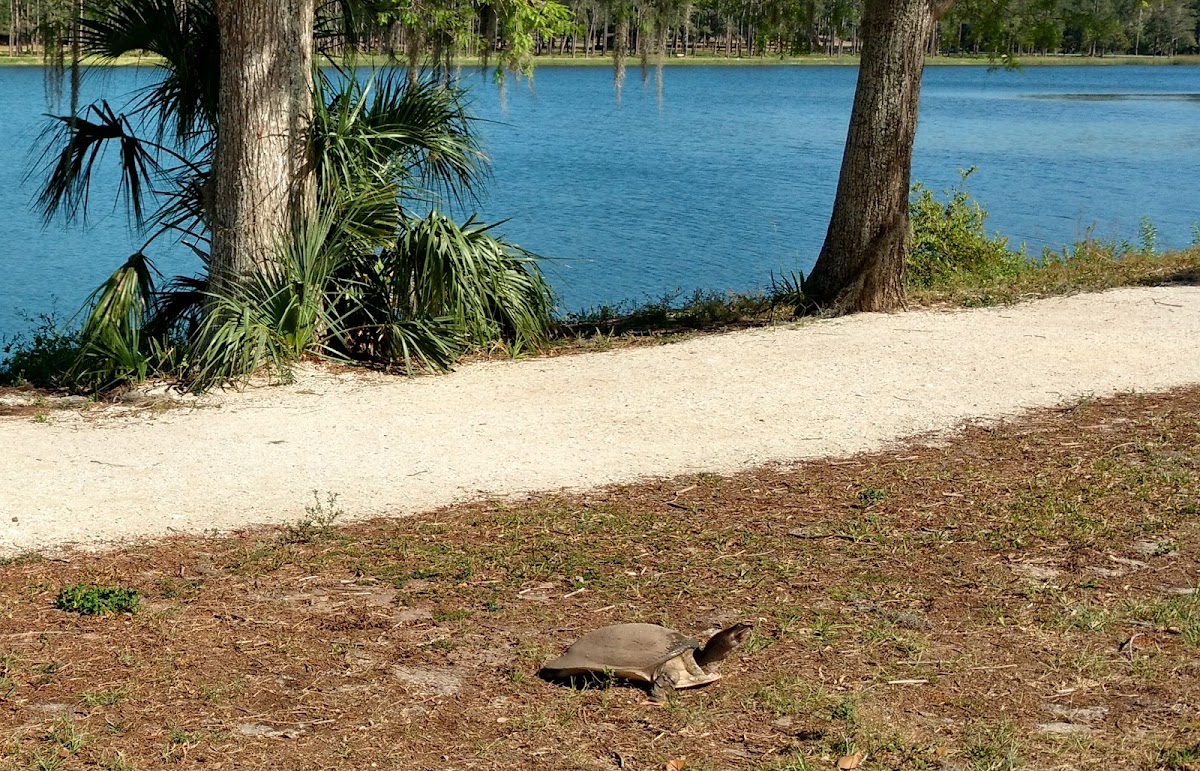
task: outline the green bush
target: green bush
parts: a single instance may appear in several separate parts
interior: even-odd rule
[[[938,200],[931,190],[918,183],[913,186],[913,197],[910,202],[911,240],[907,268],[908,284],[919,289],[951,286],[967,280],[986,281],[1013,277],[1028,265],[1023,253],[1010,251],[1006,238],[998,235],[989,238],[985,229],[987,213],[965,188],[966,181],[973,172],[974,168],[961,172],[962,181],[945,192],[945,201]]]
[[[69,373],[80,353],[82,345],[78,331],[63,325],[51,314],[42,314],[32,321],[31,331],[6,339],[0,351],[9,358],[0,365],[0,385],[11,386],[28,385],[40,388],[60,388],[69,385]]]
[[[108,613],[133,613],[137,611],[140,599],[137,589],[121,587],[113,587],[79,584],[74,586],[63,588],[55,598],[55,607],[60,610],[78,613],[82,615],[100,615]]]

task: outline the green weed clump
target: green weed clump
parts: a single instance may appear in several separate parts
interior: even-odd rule
[[[783,292],[778,286],[768,295],[753,293],[729,293],[725,294],[697,289],[689,295],[684,295],[681,290],[665,293],[642,303],[626,302],[613,305],[602,305],[566,314],[560,321],[558,333],[563,336],[594,334],[643,335],[659,332],[702,330],[718,328],[750,322],[769,315],[777,305],[786,304],[776,299]]]
[[[82,346],[78,332],[61,323],[53,314],[42,314],[31,320],[31,330],[25,333],[6,339],[0,347],[0,353],[7,357],[7,361],[0,363],[0,386],[29,386],[52,389],[65,387],[69,378],[69,372],[79,355]]]
[[[82,615],[101,615],[109,613],[135,613],[139,607],[140,599],[138,591],[131,588],[80,584],[64,588],[56,596],[55,605],[57,609]]]
[[[306,516],[294,523],[285,523],[281,537],[283,542],[302,544],[312,543],[333,536],[335,523],[345,512],[337,504],[338,494],[329,492],[323,502],[318,491],[313,490],[314,503],[305,507]]]
[[[973,168],[961,172],[961,182],[945,191],[946,198],[944,202],[937,199],[933,192],[920,183],[914,185],[910,208],[912,236],[908,258],[907,273],[909,285],[916,288],[932,288],[957,284],[965,280],[986,281],[1002,280],[1019,274],[1026,266],[1025,254],[1009,250],[1007,238],[997,235],[989,237],[985,229],[987,213],[965,188],[966,180],[975,172]]]

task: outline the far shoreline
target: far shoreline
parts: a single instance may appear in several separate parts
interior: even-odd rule
[[[841,56],[813,55],[781,57],[776,56],[726,57],[705,55],[697,56],[668,56],[661,60],[664,67],[686,67],[690,66],[797,67],[827,66],[854,67],[859,63],[858,55],[846,54]],[[1200,66],[1200,55],[1155,56],[1139,55],[1088,56],[1076,54],[1051,54],[1015,57],[1008,60],[1021,67],[1092,66]],[[540,67],[612,67],[613,61],[609,55],[575,56],[554,54],[533,57],[534,70]],[[933,67],[987,67],[1002,66],[1000,60],[983,55],[926,57],[926,65]],[[161,61],[156,55],[122,57],[112,60],[84,59],[84,65],[90,67],[122,67],[155,66]],[[50,67],[40,55],[0,56],[0,67]],[[357,56],[359,64],[366,65],[404,64],[383,55]],[[478,57],[461,57],[455,64],[464,69],[484,66]],[[637,57],[628,57],[626,66],[634,70],[641,64]],[[648,66],[655,67],[660,63],[652,59]]]

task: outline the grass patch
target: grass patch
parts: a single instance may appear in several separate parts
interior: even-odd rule
[[[86,738],[75,726],[70,720],[62,720],[49,732],[47,739],[67,755],[76,755],[86,742]]]
[[[123,55],[112,59],[103,59],[86,56],[82,58],[82,63],[89,67],[128,66],[149,66],[161,63],[161,58],[153,55]],[[34,66],[43,67],[47,66],[46,60],[41,53],[36,54],[22,54],[18,56],[0,55],[0,67],[11,66]]]
[[[1189,647],[1200,647],[1200,597],[1193,594],[1168,599],[1148,601],[1128,601],[1123,608],[1125,618],[1153,629],[1164,630],[1170,633],[1179,635],[1181,640]]]
[[[1200,744],[1193,745],[1173,748],[1165,748],[1159,751],[1156,760],[1156,767],[1165,771],[1193,771],[1200,766]]]
[[[87,692],[81,695],[80,699],[83,704],[89,707],[112,706],[120,703],[127,695],[123,689],[105,691]]]
[[[909,254],[907,279],[910,298],[918,305],[976,306],[1009,303],[1026,299],[1127,286],[1200,281],[1200,240],[1189,250],[1165,254],[1159,252],[1157,228],[1147,219],[1142,219],[1139,243],[1098,239],[1089,234],[1085,239],[1058,252],[1046,249],[1039,258],[1027,256],[1023,245],[1014,251],[1004,236],[986,233],[987,212],[966,188],[974,167],[961,172],[961,182],[944,191],[941,198],[919,183],[914,185],[910,214],[913,236]]]
[[[1011,723],[1003,722],[993,725],[979,725],[971,727],[966,746],[962,754],[975,771],[1012,771],[1022,765],[1018,732]]]
[[[107,771],[136,771],[136,767],[126,759],[124,753],[120,752],[116,752],[101,760],[100,766]]]
[[[1001,277],[961,276],[936,286],[912,288],[909,300],[920,306],[947,306],[972,307],[1004,304],[1046,297],[1104,290],[1128,286],[1149,286],[1200,281],[1200,248],[1168,253],[1153,253],[1126,250],[1126,245],[1098,240],[1088,240],[1057,253],[1047,253],[1039,260],[1029,262],[1016,271]]]

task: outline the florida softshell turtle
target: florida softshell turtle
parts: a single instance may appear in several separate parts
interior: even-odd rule
[[[703,646],[694,638],[669,628],[653,624],[633,623],[608,626],[589,633],[571,645],[563,655],[546,663],[540,671],[542,677],[558,680],[580,676],[609,677],[648,684],[652,701],[663,702],[674,690],[707,685],[722,676],[715,671],[720,662],[750,638],[751,626],[745,623],[735,624],[714,634]]]

